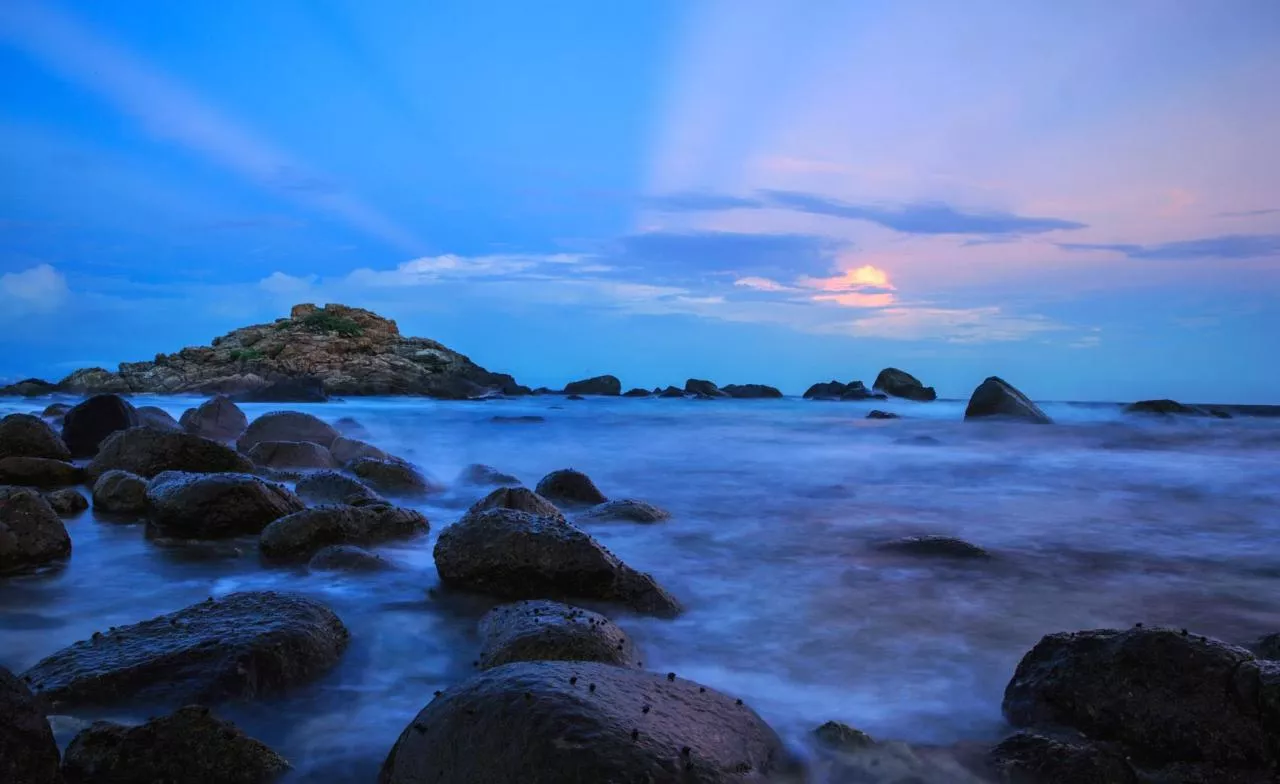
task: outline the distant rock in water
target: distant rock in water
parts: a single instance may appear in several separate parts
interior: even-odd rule
[[[583,380],[575,381],[565,385],[564,390],[565,394],[613,396],[621,395],[621,381],[613,375],[604,375]]]
[[[554,502],[570,504],[595,505],[603,503],[608,500],[587,475],[574,469],[560,469],[549,473],[538,482],[536,489],[538,494]]]
[[[964,415],[965,420],[992,418],[1020,421],[1043,424],[1049,424],[1053,421],[1028,398],[1020,391],[1000,378],[992,376],[988,378],[976,388],[969,402]]]
[[[728,397],[727,393],[723,392],[716,384],[708,380],[692,379],[688,379],[685,383],[684,390],[686,394],[698,397],[713,398]]]
[[[771,386],[759,384],[730,384],[721,388],[722,392],[735,399],[775,399],[784,397],[781,391]]]
[[[867,419],[886,420],[899,419],[902,417],[895,413],[883,411],[883,410],[876,409],[869,412],[866,417]]]
[[[51,394],[57,391],[58,386],[50,382],[34,378],[29,378],[0,388],[0,396],[10,396],[33,397]]]
[[[340,544],[326,546],[317,551],[307,564],[310,571],[333,572],[375,572],[393,569],[392,564],[377,554],[355,545]]]
[[[408,538],[424,534],[430,530],[426,517],[415,510],[385,505],[342,506],[333,505],[308,508],[275,520],[263,530],[259,542],[260,552],[268,558],[280,560],[309,558],[321,548],[331,545],[371,545],[395,539]]]
[[[73,457],[91,457],[97,453],[100,445],[106,438],[116,432],[139,426],[142,421],[133,405],[116,394],[101,394],[91,397],[70,409],[63,418],[62,437]]]
[[[312,414],[292,411],[274,411],[263,415],[252,421],[237,441],[237,448],[242,452],[248,453],[258,442],[279,441],[311,442],[327,448],[331,447],[341,435],[337,429]]]
[[[958,559],[988,559],[992,556],[984,549],[959,538],[939,535],[924,535],[903,537],[878,544],[875,548],[885,552],[924,557],[938,557]]]
[[[538,415],[519,415],[515,416],[507,415],[495,415],[490,418],[490,422],[499,423],[527,424],[540,423],[545,421],[545,417]]]
[[[428,338],[402,338],[395,322],[366,310],[332,303],[323,307],[306,304],[294,306],[288,319],[240,328],[213,340],[211,346],[185,348],[173,354],[158,354],[154,361],[122,363],[116,372],[95,368],[76,371],[58,384],[59,389],[81,393],[223,393],[250,399],[280,401],[318,400],[318,395],[420,395],[461,400],[494,392],[511,395],[528,393],[511,376],[489,372],[462,355]]]
[[[937,395],[933,387],[926,387],[916,378],[910,374],[896,368],[885,368],[878,375],[873,385],[873,390],[885,393],[891,396],[924,402],[936,400]]]
[[[464,468],[460,473],[457,480],[459,483],[480,486],[512,486],[521,484],[519,478],[501,471],[491,466],[483,464],[471,464]]]
[[[634,398],[649,397],[653,394],[647,390],[638,388],[633,388],[622,395],[623,397]]]
[[[641,523],[653,523],[660,522],[669,518],[671,514],[665,510],[643,501],[632,499],[620,499],[602,503],[585,510],[578,518],[582,520],[609,521],[625,521]]]
[[[1170,399],[1159,399],[1138,401],[1125,407],[1125,413],[1190,416],[1203,417],[1214,415],[1202,408],[1186,405]],[[1225,415],[1229,418],[1230,414]]]
[[[490,509],[510,509],[538,516],[564,520],[564,515],[554,504],[534,491],[518,486],[499,487],[471,506],[464,515],[463,519],[477,516]]]
[[[669,386],[664,389],[655,390],[655,394],[659,397],[664,398],[683,398],[685,395],[684,391],[679,388],[673,386]]]
[[[862,381],[852,381],[846,384],[834,380],[829,382],[823,382],[812,385],[804,394],[804,399],[819,400],[835,400],[854,401],[872,399],[877,396],[868,391]]]

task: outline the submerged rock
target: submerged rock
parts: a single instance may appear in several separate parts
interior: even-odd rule
[[[532,600],[497,606],[479,621],[479,631],[483,642],[478,664],[483,670],[518,661],[589,661],[628,667],[636,667],[636,649],[629,637],[609,619],[597,613],[557,602],[544,600]]]
[[[1062,740],[1035,733],[1019,732],[1006,739],[991,750],[987,761],[992,770],[1003,780],[1014,784],[1048,782],[1055,784],[1139,784],[1139,779],[1123,755],[1115,749],[1090,742],[1086,739]]]
[[[621,381],[614,376],[610,375],[603,375],[583,380],[571,382],[565,385],[564,390],[565,394],[613,396],[618,396],[621,392]]]
[[[964,416],[965,420],[984,418],[993,418],[1044,424],[1052,423],[1051,419],[1020,391],[1000,378],[992,376],[988,378],[976,388],[969,401]]]
[[[884,420],[900,419],[902,417],[895,413],[883,411],[883,410],[876,409],[869,412],[866,417],[867,419]]]
[[[242,435],[237,439],[236,446],[239,451],[246,453],[259,443],[266,441],[307,441],[329,449],[341,434],[333,427],[313,415],[291,411],[275,411],[263,415],[252,421]]]
[[[248,418],[240,408],[226,395],[216,395],[195,408],[186,410],[179,420],[182,427],[189,433],[219,441],[234,441],[248,428]]]
[[[274,559],[305,559],[325,546],[341,544],[370,545],[390,540],[427,534],[429,527],[427,518],[415,510],[386,505],[340,506],[309,507],[280,518],[265,527],[259,540],[259,548],[264,556]]]
[[[684,388],[685,394],[710,398],[728,397],[727,393],[723,392],[716,384],[711,381],[691,378],[686,380]]]
[[[329,398],[322,379],[312,376],[300,376],[300,377],[280,379],[234,393],[233,400],[248,402],[297,402],[310,403],[327,402]]]
[[[1197,407],[1186,405],[1170,399],[1161,399],[1157,400],[1144,400],[1133,403],[1125,407],[1125,413],[1192,416],[1201,417],[1210,416],[1209,412]]]
[[[195,705],[184,707],[169,715],[132,727],[100,720],[77,735],[67,748],[64,769],[67,784],[159,784],[270,784],[291,768],[287,761],[264,744],[248,736],[231,722],[218,719],[206,708]]]
[[[120,514],[143,514],[147,509],[147,482],[144,478],[127,471],[115,469],[102,473],[93,485],[92,494],[94,507],[102,512]]]
[[[10,396],[35,397],[54,393],[58,390],[58,386],[50,382],[35,378],[30,378],[22,380],[10,385],[0,387],[0,396]]]
[[[71,453],[56,431],[39,417],[28,414],[11,414],[0,419],[0,458],[20,457],[43,458],[57,460],[71,460]]]
[[[63,418],[62,437],[73,457],[87,457],[95,455],[103,441],[116,432],[139,426],[141,419],[132,404],[115,394],[100,394],[89,398],[70,409]]]
[[[45,499],[60,517],[68,517],[76,515],[88,509],[89,502],[80,491],[74,488],[66,488],[44,493]]]
[[[64,525],[47,500],[34,489],[0,485],[0,574],[22,571],[67,558],[71,553],[72,543]]]
[[[196,539],[213,539],[260,533],[269,523],[305,508],[303,502],[285,487],[248,474],[194,474],[178,472],[167,472],[150,481],[147,490],[149,512],[147,524],[148,535]]]
[[[1270,660],[1280,660],[1280,633],[1274,633],[1260,638],[1251,646],[1253,651],[1258,658]]]
[[[903,537],[878,544],[876,548],[885,552],[926,557],[940,557],[962,559],[991,559],[990,553],[984,549],[959,538],[939,535],[920,535]]]
[[[492,509],[476,515],[470,515],[443,530],[435,546],[434,557],[442,584],[450,587],[509,599],[582,598],[619,602],[641,612],[672,616],[680,611],[679,604],[648,575],[633,570],[582,530],[560,519],[537,516],[509,509]]]
[[[493,415],[489,421],[499,424],[533,424],[545,422],[545,417],[537,415],[520,415],[516,416],[500,415]]]
[[[774,387],[760,384],[746,384],[742,385],[730,384],[721,388],[722,392],[735,399],[775,399],[784,397],[781,391]]]
[[[936,390],[932,387],[926,387],[916,378],[910,374],[896,368],[885,368],[878,375],[873,384],[873,390],[885,393],[890,396],[924,402],[936,400]]]
[[[169,413],[158,407],[152,406],[145,406],[136,408],[139,420],[139,425],[165,430],[180,432],[185,429]]]
[[[177,707],[195,702],[209,703],[277,695],[318,678],[335,665],[349,642],[349,633],[339,618],[323,604],[301,596],[272,592],[243,592],[193,605],[173,613],[101,633],[63,649],[40,661],[23,675],[36,694],[61,709],[122,704]]]
[[[336,439],[330,448],[330,452],[335,460],[341,465],[345,465],[356,459],[365,457],[383,460],[391,459],[391,456],[382,450],[368,443],[352,438],[343,436]]]
[[[339,464],[329,450],[313,442],[269,441],[260,441],[249,450],[248,456],[255,464],[273,468],[291,468],[314,469],[337,468]]]
[[[120,469],[149,478],[166,471],[209,472],[250,472],[255,468],[250,460],[224,444],[195,435],[139,427],[113,433],[101,446],[100,450],[86,468],[87,476],[93,481],[107,470]]]
[[[656,395],[661,398],[682,398],[686,395],[682,389],[673,386],[669,386],[664,389],[655,390]]]
[[[632,499],[620,499],[603,503],[586,510],[579,515],[579,519],[598,521],[626,521],[640,523],[655,523],[668,519],[671,515],[667,511],[643,501]]]
[[[599,490],[587,475],[573,469],[560,469],[546,475],[537,483],[536,490],[538,494],[554,502],[569,504],[594,505],[602,503],[608,500]]]
[[[347,466],[348,469],[377,492],[394,497],[419,497],[444,491],[444,487],[428,477],[411,464],[398,458],[381,459],[362,457],[351,461]]]
[[[471,464],[464,468],[457,479],[457,483],[481,486],[508,485],[521,485],[520,480],[516,477],[484,464]]]
[[[632,398],[650,397],[653,394],[647,390],[638,388],[634,388],[629,390],[622,395],[623,397]]]
[[[42,488],[54,488],[78,484],[85,478],[83,469],[68,462],[53,459],[34,457],[0,457],[0,484],[17,485]]]
[[[471,506],[467,511],[464,518],[477,515],[492,509],[509,509],[524,512],[529,514],[563,520],[563,514],[555,505],[535,492],[523,487],[502,487],[493,491]]]
[[[341,504],[358,506],[368,504],[386,504],[385,499],[359,480],[336,471],[322,470],[308,473],[297,481],[295,489],[296,494],[307,503],[315,505]]]
[[[383,571],[392,568],[390,563],[380,556],[363,548],[353,545],[342,544],[323,547],[313,555],[307,565],[310,571],[363,572]]]
[[[0,666],[0,781],[16,784],[62,784],[59,750],[44,711],[40,708],[26,684],[4,668]]]
[[[697,782],[701,784],[737,784],[764,779],[792,766],[777,734],[750,708],[716,691],[682,679],[594,662],[518,662],[486,671],[448,689],[424,708],[403,732],[382,767],[379,784],[407,784],[430,781],[483,782],[524,782],[537,770],[539,784],[579,784],[583,782]]]
[[[828,721],[814,730],[815,740],[824,747],[839,751],[858,751],[874,745],[875,741],[865,733],[840,722]]]

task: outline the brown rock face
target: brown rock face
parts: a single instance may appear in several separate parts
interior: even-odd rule
[[[249,393],[290,378],[315,377],[329,395],[415,395],[459,399],[491,393],[520,394],[528,392],[507,375],[492,373],[437,342],[428,339],[402,337],[394,321],[362,309],[333,304],[320,307],[310,304],[295,305],[288,319],[240,328],[216,339],[207,347],[191,347],[144,362],[122,363],[116,373],[98,368],[76,371],[61,382],[60,386],[77,392],[218,393]]]

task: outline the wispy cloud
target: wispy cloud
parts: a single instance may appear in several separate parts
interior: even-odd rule
[[[1280,214],[1280,208],[1265,208],[1252,210],[1217,213],[1217,217],[1236,218],[1255,217],[1276,214]]]
[[[1046,332],[1065,330],[1065,326],[1043,316],[1010,314],[998,306],[971,308],[905,307],[885,308],[854,320],[833,326],[833,330],[862,337],[873,337],[896,340],[923,340],[936,339],[952,343],[974,343],[1019,341]]]
[[[660,270],[666,272],[683,272],[695,276],[701,273],[734,273],[740,275],[755,273],[792,274],[801,271],[821,272],[830,269],[837,251],[846,245],[841,241],[817,235],[720,232],[662,232],[654,231],[627,236],[618,241],[615,257],[610,257],[611,262],[634,269]]]
[[[1260,258],[1280,255],[1280,234],[1262,235],[1228,235],[1148,245],[1126,244],[1060,243],[1059,248],[1075,251],[1097,251],[1117,253],[1132,259],[1151,260],[1236,259]]]
[[[65,276],[50,264],[39,264],[23,271],[6,273],[0,276],[0,317],[20,315],[28,313],[47,313],[58,309],[67,299],[70,293]]]

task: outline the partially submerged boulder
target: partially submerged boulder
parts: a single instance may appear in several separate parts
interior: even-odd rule
[[[696,379],[686,379],[684,387],[685,394],[696,396],[714,398],[725,397],[729,396],[714,383],[708,380]]]
[[[289,468],[312,469],[337,468],[339,464],[327,448],[311,442],[277,441],[260,441],[248,451],[248,456],[255,464],[273,468]]]
[[[366,485],[354,478],[336,471],[323,470],[308,473],[297,481],[295,488],[296,494],[307,503],[315,505],[342,504],[348,505],[381,504],[386,503],[385,499]]]
[[[655,523],[668,519],[671,515],[667,511],[646,502],[634,499],[618,499],[597,505],[586,510],[579,515],[579,519],[598,521],[624,521],[640,523]]]
[[[114,469],[102,473],[94,484],[92,490],[93,506],[103,513],[138,515],[145,513],[148,507],[147,496],[147,480],[140,476],[124,470]]]
[[[877,409],[869,412],[866,417],[867,419],[882,420],[900,419],[902,417],[898,414]]]
[[[664,389],[655,389],[655,395],[661,398],[682,398],[686,395],[682,389],[673,386],[669,386]]]
[[[845,383],[833,380],[829,382],[822,382],[812,385],[803,395],[804,399],[854,401],[870,399],[876,396],[866,389],[864,383],[857,380]]]
[[[873,390],[885,393],[890,396],[923,402],[936,400],[936,390],[932,387],[925,387],[915,376],[896,368],[885,368],[877,376],[872,386]]]
[[[4,668],[0,666],[0,781],[16,784],[63,784],[59,768],[59,750],[44,711],[40,708],[27,685]]]
[[[622,394],[622,397],[633,398],[649,397],[653,395],[651,392],[647,390],[638,388],[633,388]]]
[[[96,784],[101,781],[116,784],[190,783],[217,782],[221,784],[270,784],[291,768],[287,760],[228,721],[217,719],[205,706],[185,706],[170,715],[152,719],[142,725],[131,727],[107,721],[99,721],[77,734],[68,747],[64,764],[66,784]]]
[[[539,784],[578,784],[582,782],[697,782],[701,784],[737,784],[764,779],[793,767],[779,736],[753,711],[739,701],[692,682],[670,676],[591,662],[517,662],[485,671],[444,691],[418,714],[401,735],[383,765],[379,784],[415,784],[428,781],[487,782],[524,782],[536,771]]]
[[[139,425],[165,430],[180,432],[185,429],[167,411],[155,406],[144,406],[136,409],[139,420]]]
[[[1042,424],[1049,424],[1053,421],[1037,406],[1020,391],[1000,378],[992,376],[986,379],[976,388],[969,401],[964,416],[965,420],[988,418],[1028,422]]]
[[[63,418],[62,438],[73,457],[89,457],[95,455],[103,441],[116,432],[139,426],[142,421],[133,405],[116,394],[100,394],[89,398],[70,409]]]
[[[60,517],[69,517],[77,515],[89,508],[89,502],[77,488],[64,488],[44,493],[45,499]]]
[[[51,426],[39,417],[29,414],[9,414],[0,420],[0,458],[19,457],[45,458],[56,460],[71,460],[71,454],[64,442]]]
[[[126,704],[174,708],[195,702],[208,703],[278,695],[320,677],[336,663],[347,647],[350,635],[340,619],[327,607],[309,598],[278,592],[244,592],[209,600],[157,618],[95,634],[42,660],[22,675],[37,695],[59,709]]]
[[[341,434],[332,426],[310,414],[291,411],[275,411],[263,415],[252,421],[244,432],[237,440],[236,445],[241,452],[247,452],[260,442],[267,441],[307,441],[329,448]]]
[[[569,504],[592,505],[603,503],[608,500],[587,475],[574,469],[559,469],[546,475],[537,483],[536,490],[538,494],[554,502]]]
[[[720,388],[722,392],[735,399],[776,399],[784,397],[781,391],[774,387],[761,384],[730,384]]]
[[[641,612],[673,616],[680,611],[679,604],[648,575],[633,570],[582,530],[560,519],[537,516],[510,509],[493,509],[465,518],[443,530],[435,546],[434,556],[441,582],[448,587],[510,599],[581,598],[619,602]]]
[[[464,517],[475,516],[492,509],[509,509],[523,512],[537,516],[543,516],[563,520],[563,514],[555,505],[535,492],[523,487],[502,487],[493,491],[478,501],[469,508]]]
[[[960,538],[940,535],[913,535],[878,543],[875,548],[884,552],[914,556],[960,559],[991,559],[990,553],[984,549]]]
[[[844,784],[988,784],[988,780],[975,774],[954,754],[943,748],[916,747],[900,742],[875,740],[864,733],[838,722],[827,722],[812,733],[815,744],[814,753],[806,780]],[[1032,784],[1015,780],[1000,780],[1006,784]]]
[[[467,484],[481,486],[488,486],[517,485],[521,484],[520,480],[516,477],[484,464],[471,464],[463,469],[457,480],[459,484]]]
[[[268,558],[280,560],[289,559],[304,560],[325,546],[341,544],[370,545],[390,540],[427,534],[429,527],[427,518],[415,510],[387,505],[355,506],[341,506],[336,505],[307,508],[277,519],[263,529],[259,542],[260,551]]]
[[[180,419],[181,426],[189,433],[218,441],[232,441],[238,438],[248,426],[247,415],[226,395],[216,395],[197,407],[186,410]]]
[[[479,667],[487,669],[518,661],[591,661],[625,667],[637,667],[637,651],[631,639],[609,619],[595,612],[553,601],[533,600],[497,606],[480,619],[479,625],[482,647],[479,658]]]
[[[419,497],[443,491],[444,487],[428,477],[411,464],[398,458],[382,459],[367,457],[353,459],[346,468],[379,493],[394,497]]]
[[[149,512],[147,524],[148,535],[189,539],[213,539],[260,533],[271,522],[305,508],[303,502],[286,487],[249,474],[195,474],[179,472],[167,472],[150,481],[147,490]]]
[[[79,484],[84,479],[84,470],[80,467],[64,461],[46,458],[32,457],[0,457],[0,484],[17,485],[44,488],[53,488]]]
[[[1141,400],[1125,407],[1125,413],[1151,414],[1169,416],[1173,415],[1203,417],[1210,416],[1209,412],[1197,407],[1186,405],[1170,399]]]
[[[312,571],[351,572],[367,572],[384,571],[392,568],[390,563],[380,556],[363,548],[352,545],[341,544],[323,547],[313,555],[308,563],[308,569]]]
[[[330,452],[334,458],[340,465],[344,465],[358,458],[366,457],[385,460],[391,458],[386,452],[368,443],[349,437],[343,436],[334,440],[330,448]]]
[[[47,500],[34,489],[0,485],[0,574],[22,571],[67,558],[71,553],[72,543],[64,525]]]
[[[621,395],[621,382],[613,375],[603,375],[583,380],[571,382],[565,385],[564,394],[615,396]]]
[[[1000,780],[1015,784],[1045,782],[1056,784],[1139,784],[1139,778],[1122,753],[1110,745],[1093,743],[1082,737],[1066,739],[1030,732],[1018,732],[1003,741],[991,750],[987,758],[988,765]]]
[[[92,481],[108,470],[119,469],[150,478],[166,471],[211,472],[249,472],[255,468],[250,460],[224,444],[199,436],[140,427],[117,432],[104,441],[98,453],[85,469],[88,476]]]

